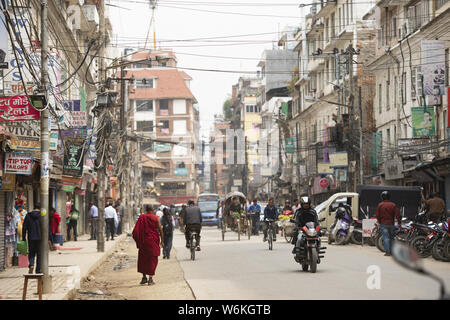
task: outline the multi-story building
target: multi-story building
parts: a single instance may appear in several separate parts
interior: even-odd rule
[[[126,78],[135,78],[130,88],[129,96],[130,106],[133,114],[132,121],[134,131],[139,134],[146,134],[146,138],[157,139],[156,143],[151,141],[141,143],[141,151],[158,160],[166,170],[155,177],[154,185],[159,195],[158,203],[169,205],[186,201],[195,198],[199,189],[197,177],[197,166],[199,162],[198,148],[199,144],[199,112],[196,100],[190,89],[191,77],[184,72],[176,69],[177,61],[175,54],[171,51],[162,50],[154,52],[146,51],[132,54],[130,59],[132,63],[126,74]]]
[[[310,12],[305,15],[305,20],[295,36],[297,44],[294,50],[298,52],[298,74],[293,77],[291,87],[292,104],[290,126],[297,144],[295,165],[299,179],[295,182],[298,194],[308,194],[313,197],[313,202],[321,202],[337,189],[350,190],[355,186],[349,184],[351,171],[355,172],[355,166],[349,168],[349,164],[358,159],[349,158],[344,174],[337,176],[330,164],[329,153],[347,152],[347,155],[357,155],[354,145],[358,145],[358,132],[354,121],[359,118],[359,112],[350,107],[352,102],[357,107],[357,84],[356,77],[361,71],[357,65],[362,59],[362,51],[367,52],[374,37],[374,27],[368,22],[362,21],[363,14],[369,10],[370,4],[351,1],[338,0],[325,2],[321,1],[310,7]],[[327,179],[327,188],[322,188],[319,184],[322,179]],[[344,128],[347,133],[345,137],[341,135]]]
[[[215,116],[214,123],[210,137],[209,148],[211,156],[210,161],[210,192],[219,194],[223,198],[231,189],[229,178],[230,165],[227,165],[227,139],[226,141],[227,129],[231,128],[230,121],[225,120],[222,116]]]
[[[424,186],[426,193],[438,190],[443,198],[450,199],[450,177],[446,168],[448,161],[448,134],[447,130],[449,71],[449,47],[450,2],[446,1],[433,0],[431,1],[412,1],[405,3],[398,1],[379,1],[364,18],[368,20],[375,20],[378,27],[375,55],[368,65],[376,78],[376,92],[373,102],[376,130],[372,138],[371,159],[371,167],[377,183],[393,185],[418,184]]]

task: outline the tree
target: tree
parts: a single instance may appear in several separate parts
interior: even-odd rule
[[[232,113],[231,108],[232,104],[232,100],[233,99],[229,98],[228,99],[227,98],[223,104],[223,115],[226,120],[230,120],[232,117]]]

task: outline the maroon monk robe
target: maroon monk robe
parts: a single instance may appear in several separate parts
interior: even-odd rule
[[[136,224],[132,233],[133,238],[135,241],[139,250],[138,257],[138,272],[147,275],[154,276],[158,261],[158,257],[160,254],[160,240],[158,230],[158,226],[159,218],[155,215],[151,213],[147,213],[140,216]]]

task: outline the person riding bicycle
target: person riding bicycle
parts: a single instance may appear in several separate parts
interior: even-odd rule
[[[188,206],[186,209],[183,219],[185,226],[185,230],[186,248],[190,248],[190,242],[191,232],[196,232],[196,240],[197,246],[196,250],[200,252],[200,238],[202,219],[202,215],[200,210],[198,206],[195,206],[194,200],[188,200]]]
[[[263,241],[267,241],[267,236],[269,223],[270,222],[266,220],[271,220],[276,221],[278,218],[279,214],[278,210],[274,204],[274,200],[272,197],[269,201],[268,205],[265,207],[264,212],[264,220],[263,229],[264,237]],[[277,227],[276,223],[272,222],[273,224],[273,241],[276,241]]]
[[[227,213],[227,218],[228,216],[229,221],[233,221],[233,217],[235,213],[239,213],[240,214],[243,210],[243,209],[240,202],[239,202],[237,197],[234,197],[232,200],[232,204],[231,204],[229,209]]]
[[[318,216],[315,210],[311,206],[310,198],[306,196],[300,198],[300,203],[301,207],[296,211],[295,216],[295,222],[294,235],[291,243],[294,244],[293,252],[295,255],[295,250],[298,237],[298,230],[305,226],[307,222],[313,222],[317,225],[319,225]],[[303,249],[301,252],[302,253],[306,252]]]

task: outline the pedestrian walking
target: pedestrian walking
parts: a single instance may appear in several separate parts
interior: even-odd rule
[[[117,234],[120,235],[122,234],[123,230],[123,224],[125,213],[125,209],[121,198],[119,198],[118,201],[119,209],[118,207],[119,219],[119,223],[117,229]]]
[[[77,241],[77,225],[79,217],[79,212],[75,207],[74,203],[72,201],[71,206],[71,208],[67,221],[66,220],[67,226],[67,238],[69,242],[71,239],[71,230],[73,230],[74,237],[74,241]]]
[[[56,212],[55,208],[51,207],[50,209],[49,224],[50,228],[49,229],[49,237],[52,245],[52,249],[55,249],[58,244],[61,245],[62,243],[61,238],[60,240],[61,232],[60,228],[61,216]]]
[[[253,235],[254,235],[258,234],[259,228],[260,218],[260,214],[262,209],[260,205],[257,203],[257,199],[255,198],[253,199],[253,203],[248,209],[248,211],[251,212],[251,216],[253,229],[252,231]]]
[[[36,266],[35,273],[41,273],[41,258],[40,243],[41,239],[40,216],[40,205],[35,205],[34,210],[27,214],[24,221],[22,231],[22,241],[28,241],[29,274],[33,273],[35,262],[36,257]]]
[[[104,214],[106,230],[106,241],[109,241],[109,239],[114,240],[114,235],[115,229],[114,231],[115,225],[115,220],[116,210],[112,207],[112,203],[110,201],[107,206],[104,210]]]
[[[115,236],[118,236],[118,230],[120,222],[119,213],[119,207],[121,207],[117,204],[114,208],[115,209],[114,222],[114,230]]]
[[[161,205],[156,212],[156,215],[160,220],[163,216],[163,208]]]
[[[376,217],[381,229],[382,233],[383,241],[383,245],[385,249],[385,256],[391,256],[391,249],[394,238],[395,222],[397,218],[398,226],[401,227],[401,218],[399,210],[395,204],[390,199],[390,195],[388,191],[382,191],[381,196],[382,202],[379,203],[376,210]]]
[[[428,208],[427,217],[429,221],[438,222],[444,217],[445,217],[445,210],[446,208],[444,200],[439,197],[437,193],[431,193],[430,197],[427,201],[422,193],[424,192],[421,192],[422,200],[423,202],[426,206]]]
[[[172,215],[171,214],[168,208],[164,208],[163,211],[163,216],[160,220],[164,236],[163,259],[170,259],[170,252],[172,247],[173,235],[173,228],[174,228]]]
[[[222,215],[223,207],[223,203],[222,201],[218,201],[218,207],[216,213],[216,217],[218,220],[218,228],[221,229],[222,227]]]
[[[151,285],[155,283],[153,280],[158,262],[158,257],[160,254],[160,247],[164,248],[164,235],[159,218],[153,214],[153,210],[151,206],[147,204],[146,209],[146,213],[140,216],[133,230],[132,235],[139,250],[138,255],[138,272],[143,274],[140,284],[142,285],[146,284]],[[146,278],[148,274],[149,279]]]
[[[94,205],[95,204],[91,202],[89,203],[90,211],[89,209],[90,221],[90,239],[88,240],[96,240],[97,233],[98,227],[98,207]]]

